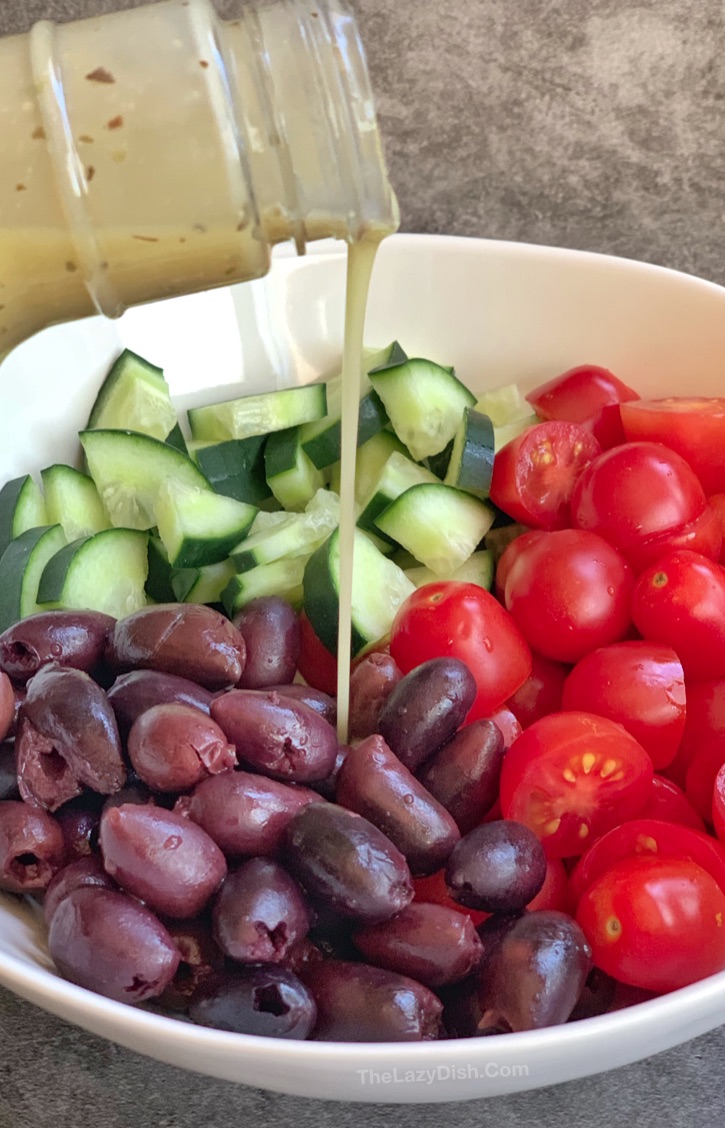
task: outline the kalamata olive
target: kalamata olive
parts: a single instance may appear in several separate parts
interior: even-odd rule
[[[121,733],[126,736],[136,718],[154,705],[177,703],[195,707],[208,715],[213,694],[208,690],[183,677],[154,670],[138,669],[118,676],[109,689],[107,695],[114,710]]]
[[[165,923],[172,940],[179,952],[179,964],[174,978],[159,998],[159,1006],[178,1012],[186,1012],[194,999],[207,988],[221,979],[225,964],[224,956],[212,936],[209,925],[203,919],[185,921],[170,921]]]
[[[73,780],[101,794],[112,794],[124,784],[126,773],[115,716],[103,690],[85,673],[72,668],[49,665],[42,668],[28,684],[17,741],[18,767],[21,794],[24,799],[52,810],[78,793],[77,789],[71,793]],[[50,748],[42,746],[34,734],[52,743]],[[26,728],[25,720],[32,726],[33,733]]]
[[[55,873],[46,890],[43,902],[43,910],[46,924],[49,924],[60,902],[77,888],[84,886],[91,886],[118,891],[118,887],[111,877],[106,873],[99,855],[94,854],[79,858],[64,866]]]
[[[542,888],[547,872],[546,855],[539,839],[527,826],[511,820],[495,820],[476,827],[461,839],[450,855],[446,869],[446,884],[452,899],[470,908],[492,913],[513,913],[525,907]]]
[[[454,818],[463,835],[480,823],[493,806],[498,796],[500,774],[504,753],[504,742],[500,729],[493,721],[481,719],[464,726],[424,764],[417,775],[423,785]]]
[[[10,738],[15,737],[16,733],[19,716],[21,708],[26,696],[26,690],[24,685],[13,684],[14,706],[14,717],[7,735]]]
[[[284,781],[306,783],[325,778],[333,768],[338,746],[336,730],[322,717],[307,705],[272,691],[233,690],[214,699],[211,705],[211,715],[237,749],[238,759],[265,775]]]
[[[15,697],[13,687],[9,677],[4,672],[0,671],[0,741],[4,740],[10,733],[15,721]]]
[[[238,630],[220,613],[208,606],[193,604],[175,604],[169,603],[145,607],[117,623],[108,650],[108,658],[113,668],[120,671],[139,668],[152,669],[189,679],[210,690],[218,690],[237,683],[241,677],[245,661],[245,643]]]
[[[409,770],[414,771],[445,742],[450,739],[464,721],[476,697],[476,682],[469,668],[459,659],[444,657],[426,661],[405,675],[390,693],[378,719],[378,730],[392,750]]]
[[[350,679],[350,690],[348,730],[351,739],[360,740],[377,732],[380,714],[392,691],[404,676],[389,653],[375,651],[362,658],[352,669]]]
[[[318,1017],[314,1033],[314,1040],[356,1042],[392,1042],[434,1040],[440,1036],[442,1007],[440,1000],[427,988],[415,980],[398,973],[360,963],[331,960],[316,964],[309,964],[304,971],[304,978],[315,999]]]
[[[148,787],[136,776],[135,772],[130,772],[124,785],[120,790],[106,799],[103,805],[102,813],[111,808],[128,804],[141,806],[150,805],[164,805],[159,802],[161,797],[154,795]]]
[[[268,858],[251,858],[226,877],[216,896],[213,907],[213,932],[218,945],[227,956],[242,963],[257,963],[274,964],[284,962],[293,946],[304,938],[309,928],[311,919],[309,907],[297,882],[276,862]]]
[[[179,954],[167,930],[149,910],[124,894],[101,888],[79,887],[63,898],[53,914],[49,932],[50,954],[62,975],[76,984],[121,1002],[136,1003],[159,996],[172,980],[179,964]]]
[[[221,982],[199,993],[189,1006],[189,1016],[195,1023],[221,1030],[251,1035],[293,1039],[306,1039],[315,1025],[317,1011],[312,994],[296,975],[287,968],[274,966],[240,968]]]
[[[139,716],[133,724],[128,736],[127,749],[130,760],[140,779],[155,791],[176,793],[188,790],[205,778],[233,768],[236,764],[235,748],[228,743],[222,730],[211,718],[192,706],[176,703],[155,705]]]
[[[413,886],[405,858],[382,832],[365,818],[331,803],[309,804],[296,813],[288,825],[285,836],[285,856],[287,866],[308,892],[330,906],[339,915],[370,924],[388,919],[412,901]]]
[[[275,854],[279,850],[288,823],[297,811],[311,802],[322,802],[319,796],[303,787],[293,787],[265,777],[244,771],[234,771],[211,777],[198,784],[190,796],[179,800],[178,809],[202,828],[229,858]]]
[[[432,988],[454,983],[468,976],[477,966],[483,955],[483,946],[470,918],[466,915],[439,905],[414,902],[388,921],[357,930],[352,934],[355,944],[370,963],[407,975]]]
[[[5,741],[0,747],[0,801],[8,799],[18,799],[20,795],[18,786],[16,753],[14,741]]]
[[[576,922],[566,914],[551,910],[541,910],[522,914],[510,924],[483,963],[478,985],[479,1025],[481,1029],[497,1028],[513,1032],[561,1024],[569,1018],[580,996],[591,967],[591,952],[583,932]]]
[[[56,812],[56,819],[61,829],[64,838],[66,857],[68,862],[89,856],[95,848],[97,841],[100,818],[100,811],[95,807],[77,805],[73,803],[62,808]]]
[[[46,665],[53,663],[91,673],[101,661],[116,620],[99,612],[83,610],[52,610],[31,615],[17,622],[0,635],[0,668],[16,682],[24,683]]]
[[[320,948],[307,937],[306,937],[291,947],[286,957],[284,964],[285,968],[300,976],[304,971],[308,964],[323,961],[324,955]]]
[[[215,893],[226,873],[226,863],[223,855],[212,839],[197,825],[175,813],[155,806],[126,805],[105,810],[101,819],[100,844],[106,870],[125,890],[144,901],[152,910],[173,918],[185,919],[197,916]]]
[[[240,688],[261,689],[292,682],[295,676],[300,649],[300,631],[298,615],[289,603],[277,596],[264,596],[252,600],[231,620],[244,639],[246,650],[246,660],[242,675],[237,684]]]
[[[0,888],[15,893],[24,893],[47,888],[52,878],[65,862],[65,850],[62,832],[56,820],[44,811],[19,801],[8,800],[0,802]]]
[[[350,745],[339,745],[332,770],[324,780],[315,781],[310,785],[320,796],[331,801],[335,799],[335,794],[340,771],[345,760],[350,750]]]
[[[337,715],[336,699],[320,690],[308,685],[296,683],[286,685],[269,686],[269,692],[277,692],[280,696],[301,702],[314,710],[332,725],[336,725]]]
[[[593,967],[588,975],[579,999],[569,1017],[569,1021],[576,1021],[606,1013],[613,1004],[617,987],[617,981],[597,967]]]
[[[339,773],[335,800],[341,805],[362,815],[384,832],[405,857],[414,876],[423,876],[434,872],[444,865],[460,836],[457,826],[451,816],[425,789],[391,751],[381,736],[375,735],[350,750]]]

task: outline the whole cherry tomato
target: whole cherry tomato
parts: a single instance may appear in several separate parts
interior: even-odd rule
[[[591,430],[603,449],[607,449],[624,441],[625,437],[618,404],[639,399],[638,393],[626,385],[607,369],[594,365],[583,365],[571,369],[535,389],[525,397],[541,419],[556,419],[579,423]]]
[[[516,537],[506,548],[502,554],[496,567],[494,583],[494,593],[503,604],[504,599],[506,579],[511,568],[520,553],[529,545],[546,535],[543,530],[530,530]]]
[[[653,819],[678,824],[705,832],[705,823],[696,811],[682,789],[674,782],[663,775],[655,774],[652,783],[652,789],[649,799],[639,814],[639,818]]]
[[[685,793],[690,803],[702,818],[708,823],[712,822],[713,795],[716,778],[725,761],[725,739],[716,737],[702,745],[688,767],[685,780]]]
[[[685,786],[686,773],[690,763],[701,747],[717,736],[725,741],[725,678],[698,682],[686,681],[687,710],[684,730],[676,757],[665,771],[666,775],[681,787]]]
[[[569,670],[568,666],[544,657],[533,651],[532,656],[532,670],[530,676],[507,702],[508,707],[518,719],[524,729],[540,717],[560,710],[564,684]]]
[[[706,493],[715,493],[725,490],[725,462],[722,457],[725,446],[725,398],[707,397],[672,397],[658,400],[641,400],[621,408],[622,423],[627,439],[653,440],[664,444],[681,455],[689,464],[700,480]]]
[[[331,695],[337,695],[337,659],[327,649],[317,636],[306,614],[303,610],[300,614],[300,653],[298,661],[298,670],[306,682],[314,688]]]
[[[664,555],[677,549],[687,549],[701,554],[714,561],[720,561],[723,541],[723,530],[720,514],[710,498],[705,510],[691,522],[674,531],[667,531],[651,537],[627,551],[627,558],[637,574],[656,562]]]

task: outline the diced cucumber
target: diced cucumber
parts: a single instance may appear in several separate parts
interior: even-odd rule
[[[278,560],[235,575],[222,593],[222,602],[228,615],[232,616],[254,598],[270,595],[278,595],[297,606],[302,601],[302,586],[306,563],[306,557],[298,557]]]
[[[38,602],[66,609],[87,609],[106,613],[120,619],[138,610],[146,604],[145,587],[148,571],[147,534],[141,531],[116,528],[101,531],[89,536],[80,538],[62,548],[48,560],[41,577],[38,592]]]
[[[7,482],[0,490],[0,556],[11,541],[27,530],[48,524],[43,494],[31,475],[23,475]]]
[[[474,551],[493,522],[494,512],[484,502],[464,492],[441,483],[416,485],[409,489],[389,505],[377,518],[376,525],[382,532],[410,551],[424,565],[428,567],[438,576],[445,576],[458,569]]]
[[[178,422],[176,422],[174,426],[165,439],[166,443],[174,447],[185,455],[189,454],[188,446],[184,435]]]
[[[162,541],[156,536],[150,535],[148,539],[146,593],[150,600],[156,603],[176,602],[177,598],[172,583],[174,571],[168,560],[168,555]]]
[[[370,380],[382,400],[396,434],[408,448],[413,458],[418,461],[441,452],[453,438],[466,408],[475,405],[475,397],[456,377],[452,368],[445,368],[425,359],[410,359],[403,364],[370,374]]]
[[[494,429],[489,417],[480,413],[473,409],[465,409],[463,418],[455,436],[447,470],[444,478],[445,484],[453,486],[479,497],[488,497],[493,472],[494,450]]]
[[[11,541],[0,558],[0,633],[16,622],[42,609],[38,602],[38,591],[40,580],[47,562],[66,543],[61,525],[31,527]]]
[[[386,428],[357,448],[355,475],[355,500],[360,505],[368,495],[379,476],[385,463],[392,453],[396,452],[409,458],[409,452],[394,434]],[[330,488],[339,494],[340,478],[340,466],[338,462],[332,469]]]
[[[503,427],[531,415],[531,406],[525,399],[517,384],[511,383],[488,391],[479,397],[475,404],[475,411],[488,416],[495,428]]]
[[[249,396],[191,409],[187,412],[193,439],[219,442],[231,439],[241,439],[259,435],[265,435],[322,418],[326,412],[326,385],[320,383]]]
[[[62,464],[55,464],[41,471],[48,522],[61,525],[68,542],[109,528],[109,522],[99,494],[94,482],[89,476],[69,466]]]
[[[265,511],[260,509],[257,514],[250,528],[249,536],[254,535],[258,533],[267,531],[286,521],[289,515],[286,511],[280,509],[272,512]]]
[[[183,486],[205,490],[212,494],[211,486],[192,460],[174,447],[147,435],[125,430],[99,430],[82,431],[80,437],[89,469],[112,525],[116,527],[145,530],[157,525],[156,506],[162,484],[169,480]]]
[[[220,602],[223,592],[235,574],[234,566],[231,560],[224,561],[195,569],[185,569],[176,571],[172,578],[173,599],[183,602],[211,604]]]
[[[446,445],[442,451],[425,459],[424,463],[429,470],[441,481],[445,478],[449,466],[454,444],[453,440]]]
[[[441,577],[425,566],[413,567],[406,569],[405,574],[414,583],[416,588],[441,579],[472,583],[489,590],[492,586],[494,574],[493,554],[487,550],[481,550],[473,553],[462,565],[448,576]]]
[[[266,480],[264,454],[265,434],[244,439],[236,439],[214,444],[199,446],[196,452],[196,462],[217,493],[255,505],[272,496],[272,492]]]
[[[519,536],[531,530],[522,524],[512,522],[504,525],[494,526],[487,532],[485,539],[485,547],[491,553],[494,564],[497,564],[509,544]]]
[[[325,483],[324,475],[314,465],[305,453],[301,444],[301,427],[293,427],[288,429],[270,434],[265,445],[265,471],[268,484],[278,502],[287,510],[301,510]]]
[[[329,535],[339,522],[339,498],[337,504],[315,505],[314,497],[304,513],[287,514],[286,520],[265,531],[251,535],[229,554],[237,571],[242,572],[284,557],[309,556]],[[321,489],[316,497],[321,493],[331,499],[336,496]]]
[[[86,429],[129,429],[163,440],[177,424],[176,412],[171,402],[168,388],[162,370],[126,348],[116,360],[102,384],[90,414]]]
[[[528,429],[540,422],[538,416],[534,414],[530,414],[526,416],[502,426],[494,428],[495,452],[498,452],[501,448]]]
[[[368,644],[384,636],[389,630],[396,613],[403,600],[414,590],[414,586],[399,568],[379,552],[363,532],[355,530],[352,605],[352,655],[356,654]],[[339,611],[340,552],[338,529],[328,539],[308,560],[304,575],[304,607],[316,634],[331,653],[336,654]]]
[[[425,483],[439,484],[438,479],[428,470],[398,452],[394,452],[386,461],[379,475],[362,504],[362,510],[357,522],[360,527],[381,533],[376,524],[376,517],[398,497],[413,486]]]
[[[161,484],[156,501],[155,514],[160,538],[166,549],[170,564],[175,568],[196,568],[221,562],[228,556],[231,549],[245,537],[257,513],[255,507],[214,492],[190,487],[171,478]]]
[[[323,469],[339,461],[341,453],[341,414],[303,425],[301,438],[303,449],[317,468]],[[357,445],[360,446],[382,430],[388,422],[388,417],[378,394],[372,388],[360,399],[357,438]]]

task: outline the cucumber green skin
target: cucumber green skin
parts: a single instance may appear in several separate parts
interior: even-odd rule
[[[4,552],[7,547],[13,539],[14,533],[13,528],[16,508],[21,491],[28,479],[28,475],[23,475],[7,482],[0,491],[0,553]]]
[[[114,558],[118,561],[118,574],[123,575],[126,571],[125,547],[119,546],[119,540],[127,541],[131,538],[140,546],[139,538],[144,538],[143,547],[147,552],[147,534],[137,530],[107,529],[94,534],[79,538],[57,551],[46,564],[41,577],[38,592],[38,603],[58,603],[62,606],[67,606],[68,592],[67,583],[75,569],[81,569],[80,574],[83,578],[83,593],[82,598],[89,608],[98,608],[97,600],[98,594],[97,588],[88,583],[88,553],[84,553],[84,546],[94,544],[90,551],[92,557],[95,548],[102,543],[113,545]],[[113,577],[108,577],[107,584],[113,586]]]
[[[465,413],[462,425],[464,429],[463,444],[458,465],[455,469],[451,460],[445,476],[445,483],[484,498],[488,496],[493,472],[495,440],[493,425],[489,417],[473,410],[469,410]]]
[[[396,368],[403,364],[409,359],[407,355],[400,345],[397,340],[392,342],[387,359],[384,363],[368,370],[368,374],[384,372],[387,368]]]
[[[160,540],[156,537],[150,536],[148,543],[148,574],[145,587],[148,596],[157,603],[176,602],[177,598],[172,582],[174,571],[168,560],[165,548]]]
[[[306,440],[303,437],[302,444],[304,451],[318,469],[324,469],[338,461],[341,455],[341,420],[330,421],[329,427]],[[371,391],[360,400],[357,436],[357,446],[360,446],[382,430],[388,422],[388,416],[377,392]]]
[[[247,439],[225,441],[199,450],[196,457],[198,465],[216,492],[234,499],[256,505],[272,496],[272,492],[266,480],[264,450],[267,436],[254,436]]]
[[[90,413],[87,426],[88,430],[95,427],[119,378],[123,373],[128,362],[131,358],[141,366],[151,382],[155,381],[164,389],[166,385],[163,370],[152,364],[129,349],[124,349],[113,364],[102,384]]]
[[[425,461],[426,467],[442,481],[445,477],[449,467],[452,452],[455,441],[451,440],[442,451],[437,454],[429,456]]]
[[[232,549],[237,546],[254,520],[251,515],[246,530],[238,530],[231,534],[224,537],[210,538],[185,537],[172,564],[174,570],[199,568],[210,564],[219,563],[229,556]]]
[[[187,457],[189,453],[185,437],[178,422],[165,438],[166,444],[171,446],[178,450]]]
[[[267,481],[296,468],[297,452],[300,445],[300,427],[291,427],[268,436],[264,449],[265,475]]]
[[[79,548],[91,540],[93,536],[89,535],[77,539],[61,548],[51,559],[46,566],[42,574],[38,590],[38,603],[52,603],[60,600],[68,568]]]
[[[339,600],[330,565],[330,556],[335,540],[334,534],[310,556],[305,569],[303,583],[304,609],[316,635],[331,654],[337,656],[338,634]],[[351,631],[351,649],[353,656],[369,643],[363,634],[357,629],[353,620]]]
[[[28,613],[24,606],[26,601],[24,589],[25,581],[25,572],[34,551],[38,545],[51,530],[57,530],[62,533],[59,525],[38,527],[27,530],[10,543],[0,559],[0,633]]]

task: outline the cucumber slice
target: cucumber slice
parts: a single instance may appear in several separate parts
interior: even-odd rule
[[[530,405],[525,399],[517,384],[513,383],[490,390],[478,398],[475,405],[475,411],[488,416],[495,428],[503,427],[530,416],[532,410]]]
[[[148,539],[147,560],[147,578],[145,586],[147,595],[152,602],[158,603],[177,602],[177,597],[172,582],[175,570],[170,565],[165,547],[157,536],[150,535]]]
[[[397,566],[380,553],[364,533],[357,529],[355,534],[352,606],[352,655],[356,654],[368,644],[382,637],[389,631],[396,613],[401,604],[414,589],[414,585]],[[304,607],[316,634],[331,653],[336,654],[339,610],[339,577],[340,571],[339,530],[336,530],[308,560],[304,575]]]
[[[493,554],[487,550],[482,550],[473,553],[459,568],[443,579],[455,581],[473,583],[490,591],[493,582],[494,574],[494,567]],[[430,569],[424,566],[407,568],[404,573],[414,583],[417,588],[442,578]]]
[[[28,528],[9,544],[0,558],[0,633],[16,622],[44,608],[38,603],[38,590],[41,577],[47,563],[66,542],[61,525]]]
[[[191,409],[187,413],[193,439],[217,442],[267,434],[323,418],[326,412],[326,386],[320,383],[249,396]]]
[[[382,532],[410,551],[421,563],[429,568],[438,576],[447,576],[461,566],[472,554],[492,524],[494,517],[493,510],[482,501],[464,492],[441,483],[414,485],[394,501],[377,518],[376,525]]]
[[[66,609],[86,609],[102,612],[121,619],[146,605],[145,586],[148,571],[147,534],[141,531],[113,528],[80,538],[62,548],[48,560],[41,577],[38,592],[38,602]]]
[[[265,445],[265,470],[268,484],[278,502],[286,509],[301,510],[325,483],[323,473],[315,467],[302,448],[300,427],[293,427],[285,430],[270,434]]]
[[[279,559],[310,555],[329,535],[339,523],[339,504],[315,505],[313,498],[305,512],[286,515],[286,520],[265,531],[250,535],[238,548],[229,554],[237,571],[243,572]],[[329,498],[334,497],[328,491],[320,490],[317,494],[327,494]]]
[[[80,437],[89,469],[112,525],[118,527],[145,530],[157,525],[156,506],[162,484],[168,480],[184,486],[212,492],[210,485],[191,459],[178,450],[162,441],[140,433],[124,430],[99,430],[82,431]]]
[[[441,481],[445,478],[450,463],[454,442],[450,441],[442,451],[425,459],[424,463],[429,470]]]
[[[428,470],[398,452],[394,452],[384,464],[377,480],[372,486],[368,495],[363,502],[363,507],[357,522],[360,527],[372,530],[380,535],[380,531],[376,525],[376,518],[398,497],[413,486],[426,483],[439,484],[438,479]]]
[[[7,482],[0,490],[0,556],[12,541],[28,529],[48,524],[43,494],[31,475],[23,475]]]
[[[196,460],[200,468],[217,493],[245,502],[256,505],[272,496],[272,492],[266,480],[264,454],[265,434],[248,438],[201,446],[196,450]]]
[[[68,542],[109,528],[109,522],[96,486],[89,476],[69,466],[62,464],[55,464],[41,471],[48,522],[61,525]]]
[[[445,368],[425,359],[410,359],[401,365],[370,373],[370,380],[382,400],[396,434],[408,448],[412,457],[418,461],[441,452],[453,438],[460,423],[465,409],[475,404],[475,397],[456,377],[452,368]]]
[[[481,498],[488,497],[493,472],[494,450],[494,429],[489,417],[471,409],[466,409],[462,420],[454,439],[449,462],[444,480],[445,484],[454,486]]]
[[[231,580],[223,592],[221,599],[227,613],[230,617],[237,613],[245,604],[258,597],[272,595],[280,596],[296,606],[302,603],[302,586],[306,563],[306,558],[298,557],[275,561],[236,575]]]
[[[357,448],[355,476],[355,500],[360,505],[368,495],[379,476],[385,463],[392,453],[398,453],[409,458],[409,452],[395,435],[387,430],[383,430]],[[340,464],[336,463],[331,472],[330,488],[339,494],[340,478]]]
[[[257,513],[256,507],[210,491],[188,486],[169,478],[160,487],[156,501],[155,512],[160,539],[166,549],[171,566],[175,568],[196,568],[221,562],[229,555],[230,550],[245,537]]]
[[[301,439],[304,451],[318,469],[324,469],[339,461],[341,454],[341,414],[326,416],[323,420],[303,425]],[[376,392],[371,389],[360,399],[357,439],[358,447],[383,430],[389,420],[382,402]]]
[[[173,446],[183,454],[188,455],[189,451],[185,437],[177,420],[172,429],[166,437],[164,441],[169,445]]]
[[[163,440],[177,424],[176,412],[171,402],[168,388],[162,370],[126,348],[120,355],[111,368],[100,389],[89,416],[87,429],[129,429]]]
[[[530,414],[526,416],[502,426],[494,428],[495,452],[498,452],[501,448],[528,429],[541,421],[536,414]]]
[[[172,580],[173,600],[182,602],[212,604],[221,602],[222,594],[235,574],[234,566],[230,559],[199,568],[178,570],[173,575]]]

